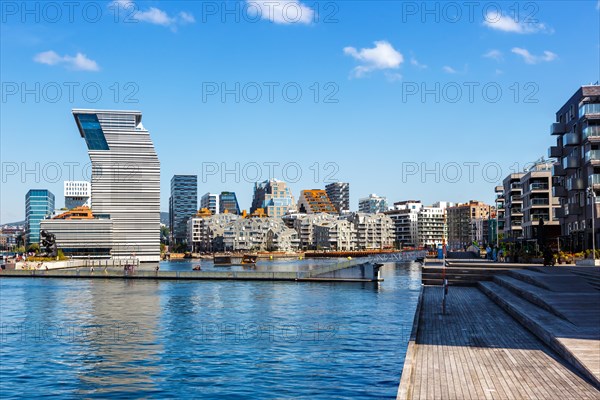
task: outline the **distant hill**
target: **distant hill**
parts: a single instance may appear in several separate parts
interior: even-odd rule
[[[5,226],[16,226],[25,225],[25,221],[20,221],[16,222],[6,223],[0,224],[0,225]]]
[[[160,212],[160,222],[168,226],[169,224],[169,213],[167,212]]]

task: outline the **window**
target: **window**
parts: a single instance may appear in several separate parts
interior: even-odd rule
[[[85,139],[89,150],[110,150],[107,143],[103,132],[97,117],[95,114],[79,114],[77,116],[79,123],[81,127],[84,132]]]

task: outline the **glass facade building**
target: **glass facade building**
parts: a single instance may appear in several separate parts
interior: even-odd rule
[[[232,214],[239,215],[241,214],[237,199],[235,192],[221,192],[219,199],[219,212],[224,213],[226,209],[227,212]]]
[[[197,181],[197,175],[174,175],[171,180],[171,195],[169,199],[169,212],[170,232],[175,243],[184,243],[187,239],[187,221],[194,216],[197,211],[198,202]]]
[[[47,217],[51,216],[55,207],[55,197],[49,190],[43,189],[32,189],[27,192],[25,200],[25,213],[26,219],[25,223],[26,235],[26,244],[29,245],[35,243],[39,243],[40,239],[40,222]]]

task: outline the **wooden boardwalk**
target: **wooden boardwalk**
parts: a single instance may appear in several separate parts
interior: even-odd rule
[[[442,288],[437,287],[424,287],[411,373],[406,381],[407,385],[398,392],[406,398],[413,399],[555,399],[600,399],[600,393],[568,364],[493,302],[477,288],[465,287],[451,287],[449,291],[447,315],[441,315]]]

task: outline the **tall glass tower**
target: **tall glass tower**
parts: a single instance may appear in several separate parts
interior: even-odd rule
[[[171,180],[171,195],[169,199],[169,212],[170,230],[172,238],[176,243],[184,243],[187,239],[187,223],[188,219],[194,216],[197,211],[198,204],[197,191],[197,175],[174,175]]]
[[[26,244],[28,245],[40,242],[40,222],[47,217],[52,216],[55,206],[55,197],[49,190],[43,189],[32,189],[27,192],[25,199],[25,213],[26,219],[25,223],[26,235]]]
[[[234,214],[238,215],[241,214],[237,199],[235,192],[222,192],[219,196],[219,208],[220,206],[219,213],[224,213],[226,209],[228,213]]]

